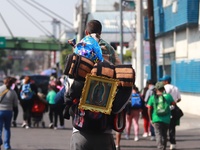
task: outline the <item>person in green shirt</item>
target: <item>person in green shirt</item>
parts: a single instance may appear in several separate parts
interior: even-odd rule
[[[54,127],[54,129],[57,129],[57,123],[58,113],[57,106],[55,100],[56,95],[55,88],[54,86],[49,84],[48,89],[49,87],[49,89],[48,93],[46,97],[46,101],[48,102],[49,106],[49,118],[50,122],[49,127],[52,128]]]
[[[175,103],[171,95],[166,93],[165,91],[164,84],[161,82],[157,82],[155,86],[154,92],[155,92],[149,99],[148,104],[147,102],[148,114],[152,124],[154,127],[156,136],[157,148],[163,150],[165,150],[167,145],[167,132],[169,127],[170,121],[171,112],[170,109],[170,105],[175,105]]]

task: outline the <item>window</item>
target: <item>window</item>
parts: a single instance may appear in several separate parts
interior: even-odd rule
[[[171,5],[172,5],[172,4],[174,0],[163,0],[163,7],[167,7]]]

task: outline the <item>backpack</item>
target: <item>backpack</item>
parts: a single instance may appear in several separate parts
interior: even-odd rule
[[[131,103],[132,107],[137,108],[142,108],[142,100],[139,94],[137,93],[132,93],[131,98]]]
[[[83,89],[84,89],[84,81],[76,79],[75,78],[71,86],[65,95],[65,101],[64,118],[69,120],[71,115],[72,119],[72,123],[73,127],[81,131],[92,133],[101,133],[109,129],[112,129],[118,132],[122,132],[124,130],[125,126],[125,113],[123,109],[125,108],[125,104],[128,102],[130,95],[132,91],[132,87],[125,87],[119,86],[117,90],[116,97],[114,98],[112,110],[110,115],[99,112],[92,111],[88,110],[79,109],[79,101],[81,97]],[[103,62],[100,62],[96,63],[90,73],[94,76],[102,76],[106,78],[115,78],[115,66],[106,61]]]
[[[33,92],[31,88],[30,84],[24,84],[22,87],[22,89],[20,93],[20,96],[22,100],[30,100],[33,96]]]
[[[154,107],[157,115],[162,116],[168,114],[170,111],[169,105],[166,100],[164,96],[165,95],[163,95],[156,97],[157,96],[153,96],[155,97]]]

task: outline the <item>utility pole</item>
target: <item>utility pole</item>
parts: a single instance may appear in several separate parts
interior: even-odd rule
[[[79,22],[78,35],[79,35],[77,39],[77,41],[80,41],[83,37],[83,0],[81,0],[80,6],[79,10],[80,8]]]
[[[56,19],[54,17],[52,21],[53,33],[53,38],[56,40],[60,40],[58,38],[60,34],[61,30],[60,23],[61,22]],[[52,57],[51,63],[51,67],[55,66],[56,68],[56,63],[59,63],[60,57],[60,48],[59,51],[55,51],[51,53],[51,59]],[[57,34],[57,33],[57,26],[58,24],[59,32],[58,30],[59,34]]]
[[[122,1],[124,0],[120,0],[120,7],[119,5],[120,11],[120,58],[123,65],[123,14]]]
[[[143,14],[142,16],[143,13],[142,0],[137,0],[136,7],[137,18],[136,19],[137,23],[136,21],[136,40],[137,44],[136,57],[136,84],[139,89],[142,89],[144,86],[143,81],[144,83],[144,64],[143,66],[144,57],[143,50],[144,52],[143,43],[143,16],[142,18]]]
[[[151,73],[151,77],[152,81],[156,83],[157,81],[157,64],[156,53],[155,40],[155,36],[154,21],[154,17],[153,4],[153,0],[148,0],[148,11],[149,27],[149,36],[150,52],[150,59]]]

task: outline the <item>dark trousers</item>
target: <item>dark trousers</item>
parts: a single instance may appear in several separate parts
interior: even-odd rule
[[[169,140],[171,144],[176,144],[176,138],[175,140],[176,134],[176,120],[173,118],[171,118],[169,128]]]
[[[74,132],[71,137],[70,146],[70,150],[116,150],[115,144],[113,136],[113,134],[109,133],[111,134],[102,133],[90,134],[82,132]]]
[[[63,111],[65,107],[65,105],[60,105],[56,106],[58,107],[58,117],[59,115],[60,126],[64,126],[64,120]]]
[[[154,123],[154,127],[156,136],[157,148],[162,150],[166,150],[167,142],[167,133],[169,126],[170,125],[162,122],[156,122],[158,123]]]
[[[27,122],[29,127],[30,125],[31,127],[31,113],[33,105],[33,101],[31,100],[23,100],[22,99],[21,104],[23,111],[23,120]]]
[[[17,121],[16,120],[18,116],[18,111],[19,113],[18,107],[13,107],[13,121]]]
[[[49,104],[49,117],[50,123],[53,123],[54,127],[57,127],[57,123],[58,113],[57,105],[55,104]]]

